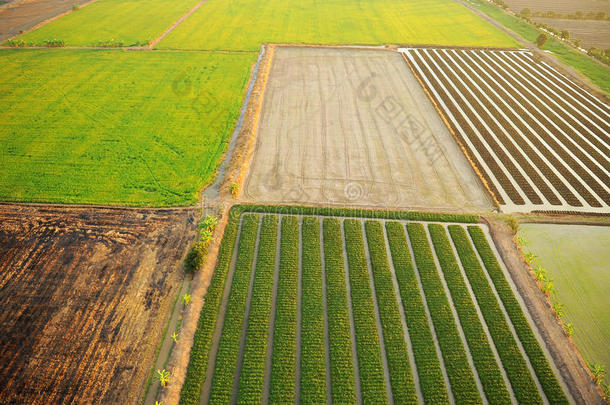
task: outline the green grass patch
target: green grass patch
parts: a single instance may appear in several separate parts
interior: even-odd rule
[[[278,216],[269,215],[263,217],[255,272],[252,289],[252,294],[245,341],[242,366],[240,376],[237,403],[242,404],[254,402],[262,402],[263,396],[265,367],[269,333],[269,324],[271,313],[274,278],[278,221]]]
[[[244,54],[133,52],[110,50],[0,50],[0,74],[4,79],[0,85],[3,107],[0,113],[0,153],[3,163],[0,167],[0,200],[34,202],[115,204],[159,206],[192,204],[197,201],[197,192],[212,180],[220,159],[226,149],[239,112],[251,65],[256,55]]]
[[[574,325],[573,339],[586,361],[592,364],[600,364],[605,366],[606,370],[610,370],[610,352],[607,348],[610,337],[610,300],[606,287],[610,285],[610,273],[607,268],[610,261],[610,226],[592,226],[541,224],[522,224],[519,233],[528,243],[528,249],[538,256],[535,262],[545,269],[553,280],[558,301],[564,306],[565,320]],[[610,378],[606,377],[605,382],[610,384]]]
[[[282,221],[282,232],[280,246],[280,264],[276,303],[276,316],[275,320],[270,389],[270,403],[294,403],[295,399],[296,373],[296,347],[297,325],[297,298],[299,261],[299,232],[298,219],[294,217],[284,217]]]
[[[596,85],[602,89],[606,94],[610,94],[610,67],[606,66],[586,55],[585,55],[560,41],[550,36],[542,49],[550,51],[560,60],[564,63],[574,68],[587,77]],[[535,43],[536,39],[542,31],[538,30],[535,26],[520,18],[513,15],[508,14],[499,8],[484,0],[469,0],[476,5],[476,7],[489,16],[530,42]]]
[[[176,21],[190,10],[200,0],[176,0],[169,2],[162,0],[149,0],[145,1],[131,0],[100,0],[19,37],[19,39],[27,43],[42,44],[45,40],[56,39],[64,41],[66,46],[125,46],[144,45],[158,37]]]
[[[325,333],[322,266],[321,257],[320,224],[317,218],[307,217],[303,219],[302,230],[302,295],[301,318],[302,331],[301,336],[301,375],[300,402],[304,404],[315,404],[324,403],[327,398],[326,375],[326,364]]]
[[[258,50],[261,43],[352,44],[414,43],[423,44],[516,47],[517,43],[511,38],[461,5],[447,0],[421,0],[416,2],[397,0],[307,0],[296,3],[279,0],[260,1],[252,0],[208,0],[204,5],[160,43],[161,48],[199,49]]]

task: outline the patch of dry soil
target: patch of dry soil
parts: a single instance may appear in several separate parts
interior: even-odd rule
[[[268,203],[313,203],[391,208],[409,208],[423,210],[476,211],[493,209],[490,198],[408,67],[399,54],[388,50],[291,47],[277,47],[265,93],[253,160],[244,189],[245,200]]]

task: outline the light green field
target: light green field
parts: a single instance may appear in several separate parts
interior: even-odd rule
[[[610,352],[609,348],[610,336],[610,296],[608,290],[610,283],[610,226],[589,226],[542,224],[523,224],[518,234],[528,240],[528,249],[538,256],[537,263],[547,270],[554,282],[558,300],[564,305],[566,320],[574,325],[574,340],[586,361],[595,364],[604,364],[607,370],[610,369]]]
[[[100,42],[117,41],[122,42],[124,46],[128,46],[149,41],[158,37],[177,20],[197,4],[198,0],[174,0],[170,1],[162,0],[100,0],[75,12],[71,13],[17,39],[38,44],[51,39],[64,40],[67,46],[93,46]]]
[[[232,133],[242,101],[245,88],[256,54],[226,54],[191,52],[150,52],[103,50],[0,50],[0,97],[2,104],[0,115],[0,200],[141,205],[178,205],[195,203],[199,189],[211,180]]]
[[[515,47],[517,42],[461,5],[449,0],[305,0],[297,1],[275,0],[208,0],[205,4],[159,44],[159,48],[199,49],[257,50],[262,42],[285,43],[332,44],[422,44]]]

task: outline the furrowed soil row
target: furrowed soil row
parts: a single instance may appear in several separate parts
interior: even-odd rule
[[[610,121],[600,101],[588,95],[573,94],[572,84],[566,84],[566,79],[555,71],[550,71],[544,64],[534,62],[529,53],[520,51],[464,50],[424,48],[407,48],[400,50],[423,86],[436,104],[441,106],[450,119],[453,132],[460,135],[459,141],[467,146],[465,152],[474,155],[473,163],[486,180],[494,183],[502,210],[510,212],[553,211],[569,211],[599,213],[610,213]]]
[[[243,214],[230,292],[224,294],[228,301],[222,322],[223,326],[214,372],[206,375],[212,380],[212,394],[202,403],[213,403],[222,396],[222,402],[293,403],[382,403],[413,404],[421,402],[440,404],[491,403],[566,403],[567,399],[551,365],[487,240],[481,225],[274,214]]]

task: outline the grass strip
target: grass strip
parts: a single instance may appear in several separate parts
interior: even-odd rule
[[[417,403],[418,399],[409,362],[408,351],[402,325],[400,313],[393,282],[393,278],[388,260],[382,224],[378,221],[366,221],[365,227],[377,299],[382,327],[394,403],[398,404]]]
[[[215,271],[205,297],[205,302],[199,317],[197,329],[195,334],[184,384],[181,390],[180,404],[193,405],[200,403],[201,387],[204,381],[209,358],[209,353],[224,289],[236,241],[241,209],[235,206],[229,213],[229,221],[225,229],[224,236],[219,249],[218,259]]]
[[[328,216],[378,219],[401,220],[423,221],[446,222],[471,223],[478,223],[479,219],[476,215],[413,212],[378,210],[323,207],[283,206],[266,205],[242,205],[238,206],[245,212],[260,213],[273,213],[289,215]]]
[[[423,287],[439,345],[441,350],[454,397],[457,404],[470,403],[482,403],[474,377],[452,313],[451,308],[436,266],[431,248],[427,238],[425,228],[422,224],[414,223],[408,223],[407,229],[413,248],[414,257]]]
[[[392,258],[409,334],[423,398],[425,403],[444,404],[449,404],[447,391],[426,313],[422,297],[419,290],[418,282],[409,249],[403,225],[397,222],[386,222],[386,229]]]
[[[450,225],[448,229],[482,313],[516,397],[519,403],[538,404],[543,403],[538,390],[519,348],[490,285],[478,260],[464,228],[458,225]]]
[[[350,325],[350,319],[348,305],[345,271],[340,222],[334,218],[325,218],[323,222],[323,236],[327,297],[327,313],[329,333],[329,349],[331,366],[332,398],[333,403],[356,403],[356,397]]]
[[[298,221],[296,217],[284,217],[282,221],[282,232],[280,244],[280,264],[276,303],[276,315],[275,319],[270,390],[270,403],[295,403],[296,369],[297,305],[298,274],[299,268],[299,236]]]
[[[327,393],[326,380],[326,368],[323,287],[320,238],[320,227],[319,220],[314,217],[307,217],[303,219],[302,230],[302,300],[301,317],[302,321],[301,346],[301,379],[300,400],[301,404],[317,404],[326,402]]]
[[[377,329],[374,303],[370,283],[361,224],[360,220],[346,219],[344,223],[345,240],[349,271],[349,279],[351,291],[352,309],[356,334],[356,343],[360,376],[362,397],[363,403],[388,403],[383,363],[382,364],[379,336]]]
[[[248,320],[243,357],[243,361],[240,376],[237,403],[261,402],[264,388],[264,379],[270,320],[273,290],[278,223],[278,215],[268,215],[263,217],[261,226],[260,239],[252,290],[252,295]]]
[[[471,354],[487,399],[490,404],[511,404],[511,399],[498,364],[480,320],[474,303],[464,280],[446,232],[443,226],[438,224],[432,224],[428,226],[435,250],[465,335]]]
[[[242,230],[239,243],[237,260],[226,311],[222,333],[220,340],[210,395],[210,403],[227,403],[231,401],[241,338],[242,327],[244,320],[255,248],[260,218],[256,215],[243,215],[242,222]]]
[[[543,351],[530,326],[528,321],[507,280],[492,250],[482,229],[470,226],[468,231],[492,280],[523,346],[537,375],[538,379],[549,402],[555,404],[565,404],[569,403]]]

